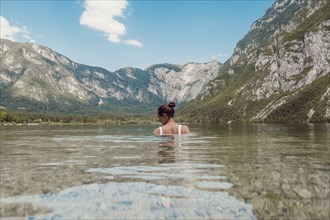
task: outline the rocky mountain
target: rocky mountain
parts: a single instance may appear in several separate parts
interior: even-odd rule
[[[278,0],[266,12],[264,16],[253,23],[248,33],[238,42],[230,59],[222,65],[215,61],[207,63],[189,63],[184,65],[162,64],[152,65],[144,70],[128,67],[112,72],[102,68],[79,64],[60,54],[46,47],[31,43],[20,43],[4,40],[0,40],[0,82],[1,96],[0,107],[10,110],[70,112],[77,113],[93,112],[132,113],[147,113],[153,110],[159,105],[172,99],[184,108],[178,114],[186,120],[194,122],[204,121],[217,123],[234,121],[251,122],[330,122],[330,0]]]
[[[200,95],[181,110],[181,115],[190,121],[225,122],[235,121],[254,122],[330,122],[330,116],[330,0],[278,0],[266,12],[264,16],[253,23],[249,31],[237,45],[231,57],[222,67],[217,78],[211,81]]]
[[[179,104],[183,104],[195,98],[205,87],[208,82],[216,78],[221,65],[216,61],[205,63],[189,63],[185,65],[158,64],[149,67],[145,70],[129,67],[120,69],[114,72],[98,67],[94,67],[76,63],[64,56],[46,47],[31,43],[19,43],[1,39],[0,44],[0,51],[1,65],[0,72],[1,106],[10,110],[23,109],[29,111],[53,111],[82,113],[92,111],[109,111],[113,113],[140,113],[155,109],[159,105],[170,100],[174,100]]]

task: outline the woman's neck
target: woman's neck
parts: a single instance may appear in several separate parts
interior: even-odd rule
[[[166,123],[165,125],[171,125],[176,124],[176,123],[173,118],[170,118]]]

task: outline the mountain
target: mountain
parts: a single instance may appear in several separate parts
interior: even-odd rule
[[[209,82],[204,91],[180,111],[181,116],[188,120],[196,122],[204,121],[217,123],[234,121],[249,122],[330,122],[330,0],[278,0],[266,12],[264,16],[253,23],[248,33],[238,42],[230,59],[222,67],[217,78]]]
[[[152,71],[154,73],[149,86],[149,91],[152,91],[164,100],[173,100],[179,103],[185,103],[197,97],[197,95],[204,91],[205,87],[209,81],[215,79],[218,75],[218,73],[221,68],[221,64],[216,61],[212,61],[208,63],[189,63],[183,66],[175,66],[167,64],[163,65],[155,65],[147,68],[148,71]]]
[[[0,51],[1,65],[0,72],[1,106],[9,110],[44,111],[85,113],[99,111],[105,111],[115,113],[142,113],[153,110],[161,104],[171,100],[175,101],[181,105],[193,99],[203,90],[208,82],[216,77],[221,65],[216,61],[202,64],[196,63],[189,63],[185,65],[158,64],[149,67],[145,70],[128,67],[111,72],[103,68],[79,64],[60,54],[46,47],[32,43],[19,43],[1,39],[0,44]]]
[[[150,66],[144,70],[128,67],[112,72],[102,68],[79,64],[47,47],[31,43],[20,43],[4,40],[0,41],[0,82],[1,96],[0,107],[10,110],[67,112],[74,113],[108,112],[115,113],[154,113],[156,106],[171,100],[176,101],[183,109],[177,113],[184,119],[193,122],[212,122],[217,123],[234,121],[249,122],[330,122],[330,4],[329,0],[278,0],[266,11],[265,15],[253,23],[248,33],[238,42],[230,59],[222,65],[215,61],[207,63],[189,63],[182,65],[164,63]]]

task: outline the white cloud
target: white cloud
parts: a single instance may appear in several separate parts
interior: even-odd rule
[[[113,43],[123,43],[129,45],[139,47],[143,47],[142,43],[136,40],[124,40],[120,39],[126,34],[126,26],[117,19],[120,18],[125,18],[124,12],[128,6],[128,1],[124,0],[101,1],[91,0],[86,0],[84,3],[84,10],[80,18],[80,24],[90,27],[90,28],[104,32],[107,36],[108,40]]]
[[[143,44],[140,42],[136,40],[131,40],[133,39],[124,41],[125,44],[137,47],[143,47]]]
[[[20,38],[23,38],[27,40],[32,41],[32,39],[28,30],[26,26],[19,27],[11,25],[7,19],[6,19],[2,16],[0,16],[0,38],[15,41]]]

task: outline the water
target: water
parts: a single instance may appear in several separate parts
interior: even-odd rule
[[[138,125],[122,126],[44,126],[22,127],[1,127],[1,201],[1,218],[46,219],[269,219],[330,219],[329,190],[330,172],[330,124],[287,125],[283,124],[231,124],[218,126],[212,125],[199,125],[191,126],[192,134],[188,136],[179,136],[156,137],[151,135],[155,126]]]

